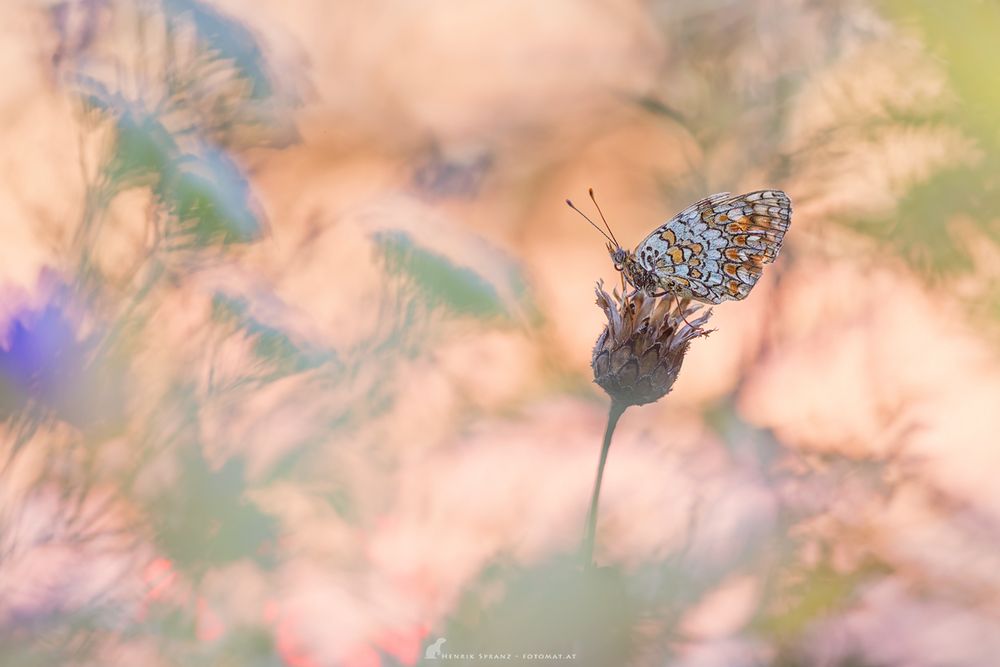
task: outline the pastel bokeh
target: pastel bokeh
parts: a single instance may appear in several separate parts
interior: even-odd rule
[[[1000,100],[993,65],[1000,60],[1000,10],[991,3],[869,0],[846,3],[650,1],[363,2],[192,0],[48,0],[0,5],[0,133],[0,537],[0,665],[348,667],[486,663],[724,667],[989,667],[1000,653],[1000,354]],[[618,284],[602,238],[563,203],[584,201],[592,186],[619,239],[632,246],[678,210],[714,192],[781,188],[795,211],[780,255],[746,299],[714,307],[710,336],[693,341],[675,385],[665,399],[626,411],[615,434],[602,490],[594,569],[576,566],[609,400],[592,381],[591,352],[606,318],[594,302],[594,283]]]

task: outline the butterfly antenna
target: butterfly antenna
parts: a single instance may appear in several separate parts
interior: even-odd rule
[[[588,192],[590,197],[598,210],[602,220],[610,235],[611,239],[617,247],[621,247],[617,241],[598,203],[597,203],[593,188],[589,188]]]
[[[616,245],[618,245],[616,240],[605,232],[585,214],[573,204],[571,200],[566,199],[566,204],[580,215],[608,240]]]

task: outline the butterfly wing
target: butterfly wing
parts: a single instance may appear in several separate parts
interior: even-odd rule
[[[656,229],[635,250],[636,259],[644,268],[655,273],[660,287],[681,297],[716,304],[728,299],[743,299],[748,295],[762,273],[764,265],[773,261],[777,256],[791,219],[791,203],[786,193],[775,190],[763,190],[740,195],[719,192],[687,208]]]

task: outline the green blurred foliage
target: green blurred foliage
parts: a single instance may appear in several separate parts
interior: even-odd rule
[[[853,601],[860,584],[869,578],[863,569],[845,572],[838,572],[824,562],[797,574],[797,581],[785,587],[770,601],[773,607],[762,611],[753,625],[756,631],[773,638],[779,644],[794,643],[815,624],[846,610]],[[784,574],[788,577],[797,564],[790,561]]]
[[[270,564],[279,528],[277,519],[263,512],[246,498],[247,484],[244,462],[239,458],[231,458],[217,469],[212,469],[196,444],[182,449],[179,454],[181,469],[177,481],[167,489],[165,494],[156,498],[149,512],[158,543],[164,553],[181,569],[194,574],[202,574],[206,569],[245,559],[251,559],[262,565]]]
[[[264,230],[264,222],[250,191],[247,181],[235,163],[221,151],[208,149],[204,153],[185,156],[167,176],[156,190],[157,197],[172,215],[168,219],[173,222],[164,233],[173,248],[199,248],[212,244],[248,243],[260,238]]]
[[[157,118],[123,109],[116,110],[111,107],[112,99],[108,99],[96,107],[109,114],[121,113],[116,122],[117,133],[114,152],[107,166],[108,178],[121,189],[140,185],[159,186],[166,176],[174,171],[180,152],[173,136]]]
[[[261,46],[250,30],[233,18],[228,16],[206,3],[195,0],[164,0],[163,9],[174,31],[186,18],[192,22],[202,46],[218,59],[233,66],[241,78],[245,79],[251,86],[250,98],[255,99],[266,98],[274,93],[274,89]]]
[[[440,308],[454,315],[464,315],[479,319],[492,319],[508,313],[495,287],[471,269],[456,265],[448,258],[420,246],[406,232],[394,231],[376,234],[374,240],[380,260],[390,274],[402,276],[410,282],[414,290],[430,309]]]
[[[442,648],[445,653],[511,655],[505,664],[531,664],[539,661],[526,656],[541,654],[576,656],[568,664],[596,667],[627,664],[634,655],[639,637],[634,626],[640,615],[635,598],[628,593],[626,579],[621,571],[612,567],[582,569],[574,559],[562,558],[539,564],[531,568],[517,568],[498,564],[485,572],[479,581],[472,584],[441,635],[447,639]],[[498,588],[504,592],[499,598],[489,592]]]
[[[113,120],[115,132],[114,148],[105,168],[108,198],[131,187],[150,187],[166,213],[163,237],[171,249],[195,249],[214,244],[248,243],[260,239],[265,229],[262,213],[240,168],[225,152],[200,141],[189,151],[182,151],[176,136],[154,115],[145,115],[113,96],[102,99],[92,91],[86,98],[91,108],[98,109]]]
[[[893,127],[943,126],[955,128],[971,140],[982,154],[967,165],[942,169],[904,193],[895,211],[887,218],[854,220],[854,228],[873,235],[894,249],[915,268],[931,277],[942,277],[973,270],[972,257],[955,227],[956,217],[972,225],[984,240],[1000,244],[1000,134],[1000,70],[990,64],[1000,61],[1000,7],[997,3],[968,0],[944,3],[927,0],[907,1],[883,0],[881,5],[902,30],[916,33],[926,45],[936,64],[945,72],[950,90],[958,99],[946,109],[913,110],[890,114],[888,123]]]
[[[234,333],[240,333],[252,341],[252,348],[258,364],[249,364],[248,371],[253,371],[239,381],[254,380],[260,382],[269,382],[283,377],[317,368],[328,363],[337,363],[337,356],[334,350],[326,350],[295,341],[290,334],[277,325],[265,323],[252,315],[250,305],[246,299],[216,293],[213,298],[213,318],[220,324],[230,326]]]
[[[1000,6],[995,2],[976,0],[958,0],[954,2],[943,3],[932,0],[882,0],[887,11],[905,28],[914,27],[947,72],[951,86],[961,100],[953,119],[991,151],[1000,150],[1000,70],[989,65],[997,63],[1000,58],[1000,42],[996,39],[1000,31]]]

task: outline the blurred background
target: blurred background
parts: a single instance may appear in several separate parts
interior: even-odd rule
[[[41,0],[0,4],[0,487],[0,665],[386,667],[422,664],[910,667],[995,665],[1000,647],[1000,380],[1000,6],[989,1],[879,0],[565,0],[330,2],[322,0]],[[781,255],[747,299],[715,308],[712,336],[694,341],[673,393],[657,403],[627,411],[614,437],[602,494],[595,571],[575,567],[609,401],[592,382],[589,354],[605,320],[593,301],[595,280],[618,281],[599,235],[563,205],[592,186],[622,243],[632,247],[673,213],[713,192],[781,188],[791,195],[795,215]]]

